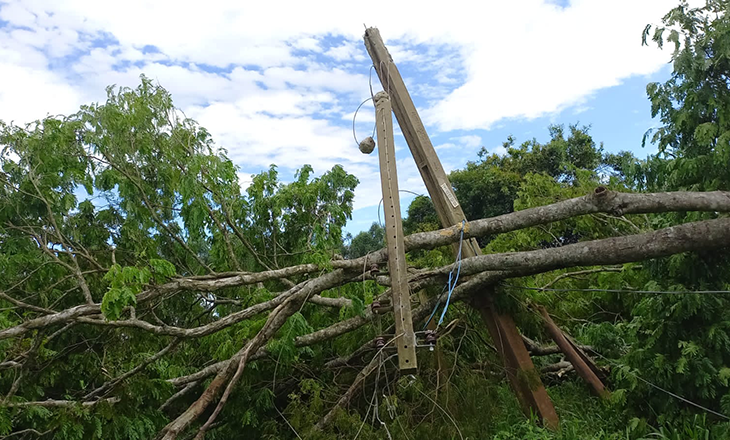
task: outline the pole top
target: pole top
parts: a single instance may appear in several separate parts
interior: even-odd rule
[[[380,104],[381,102],[390,100],[388,93],[384,91],[381,91],[375,94],[373,99],[376,106]]]

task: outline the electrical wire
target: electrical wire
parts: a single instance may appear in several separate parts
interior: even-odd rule
[[[603,292],[608,293],[626,293],[649,294],[730,294],[730,291],[726,290],[702,290],[692,291],[688,290],[680,291],[669,291],[647,290],[615,289],[585,288],[542,288],[536,287],[518,286],[506,284],[507,287],[516,289],[537,291],[560,292],[594,292],[599,293]]]
[[[380,211],[383,200],[382,196],[378,204],[378,210],[377,208],[378,216],[378,222],[382,229],[383,226],[380,215]],[[400,189],[399,188],[398,192],[404,192],[412,194],[416,196],[424,196],[425,198],[425,195],[408,190]]]
[[[355,142],[359,149],[359,147],[360,143],[357,138],[356,135],[356,131],[355,127],[356,123],[356,118],[357,114],[360,109],[364,104],[372,99],[373,98],[368,98],[361,102],[360,104],[357,108],[353,116],[352,128],[353,136]],[[375,125],[373,131],[373,137],[375,133]]]
[[[374,101],[374,96],[372,84],[372,72],[375,66],[371,65],[369,69],[369,85],[370,97],[363,101],[357,108],[353,116],[353,127],[352,129],[353,133],[353,137],[359,148],[360,143],[357,139],[355,129],[356,117],[358,112],[363,105],[370,100]],[[376,129],[376,124],[374,123],[371,137],[375,139]]]
[[[459,436],[461,440],[465,440],[458,425],[453,417],[440,405],[433,399],[425,393],[414,386],[414,389],[429,400],[438,408],[442,411],[445,416],[449,419],[456,429]]]
[[[445,305],[440,318],[437,324],[437,329],[443,321],[450,302],[451,297],[454,290],[458,281],[461,266],[462,250],[464,231],[466,221],[462,219],[462,226],[461,230],[460,235],[459,247],[455,263],[457,265],[457,271],[452,285],[452,281],[453,267],[449,274],[448,286],[449,288],[448,294]]]
[[[643,378],[629,369],[623,370],[627,372],[637,379],[654,388],[676,399],[721,418],[728,420],[730,420],[728,416],[708,408],[661,387]],[[611,359],[604,356],[593,348],[592,352],[596,354],[596,355],[617,367],[625,367],[625,366]]]
[[[730,421],[730,417],[692,401],[668,390],[640,376],[629,369],[623,368],[626,366],[612,359],[608,358],[597,351],[593,348],[591,351],[596,355],[614,366],[622,368],[626,372],[642,382],[674,398],[697,408],[706,412]],[[542,315],[533,309],[529,309],[537,316],[543,319]]]
[[[449,286],[444,286],[444,287],[437,297],[437,301],[432,312],[427,320],[424,325],[422,330],[426,330],[426,329],[428,325],[431,321],[436,313],[440,304],[441,304],[441,299],[443,295],[446,291],[448,287]]]
[[[466,220],[462,220],[462,226],[460,234],[459,247],[455,261],[450,272],[447,284],[440,294],[439,294],[437,302],[431,314],[423,327],[425,329],[431,321],[435,314],[440,304],[442,295],[443,295],[444,291],[448,289],[448,293],[443,311],[437,324],[437,328],[442,324],[451,299],[452,294],[455,289],[460,273],[462,254],[464,232]],[[456,269],[456,274],[453,278],[455,267]]]

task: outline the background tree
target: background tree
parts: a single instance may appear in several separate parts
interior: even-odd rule
[[[82,107],[80,112],[65,119],[48,118],[25,128],[1,125],[3,196],[0,201],[0,288],[3,298],[19,297],[36,304],[29,312],[42,316],[80,304],[101,304],[101,321],[134,318],[181,327],[214,323],[233,310],[269,298],[288,284],[281,280],[210,294],[198,291],[165,297],[163,306],[134,313],[140,293],[175,276],[202,276],[234,270],[265,271],[304,262],[325,261],[340,244],[341,229],[351,214],[355,178],[338,166],[314,179],[309,165],[302,168],[292,183],[280,184],[274,167],[254,177],[246,195],[240,193],[235,167],[204,130],[191,120],[179,118],[166,91],[143,77],[138,89],[109,89],[107,103]],[[76,322],[31,332],[27,339],[2,341],[2,348],[11,368],[0,376],[5,402],[97,397],[122,390],[113,410],[102,401],[93,418],[88,410],[51,412],[41,407],[28,411],[1,412],[3,430],[24,428],[55,432],[53,436],[73,438],[92,432],[99,438],[152,438],[165,417],[158,409],[171,387],[165,380],[189,372],[201,363],[231,355],[249,334],[255,334],[263,323],[260,318],[198,340],[158,337],[133,328],[95,327]],[[166,354],[166,359],[127,380],[111,381],[158,353]],[[2,328],[14,327],[30,316],[12,307],[0,312]]]
[[[505,157],[480,153],[478,160],[451,174],[457,195],[471,221],[465,235],[480,238],[486,254],[454,264],[449,248],[459,240],[460,225],[441,231],[428,197],[417,197],[409,208],[406,229],[414,323],[419,327],[445,303],[447,275],[457,267],[461,274],[439,333],[439,351],[420,353],[418,377],[401,377],[389,352],[374,349],[373,338],[393,334],[390,306],[381,229],[376,224],[344,247],[341,230],[350,215],[356,178],[337,166],[315,178],[313,168],[304,165],[289,184],[280,183],[275,165],[258,175],[242,195],[234,166],[202,126],[179,116],[168,93],[145,78],[136,89],[109,89],[106,103],[86,106],[70,117],[50,118],[25,127],[0,125],[0,391],[0,434],[23,438],[233,438],[483,438],[723,438],[728,435],[729,395],[727,295],[693,290],[728,291],[729,199],[727,192],[644,194],[646,190],[722,189],[727,149],[722,144],[723,87],[703,85],[707,76],[720,83],[725,75],[695,71],[703,66],[723,67],[727,2],[709,1],[704,8],[692,10],[683,5],[665,18],[670,40],[680,42],[675,55],[675,74],[667,84],[648,86],[651,99],[664,125],[659,133],[660,153],[642,162],[628,153],[604,154],[585,128],[551,126],[549,142],[507,140]],[[497,285],[497,306],[513,315],[562,419],[562,431],[548,432],[523,418],[483,322],[467,304],[487,285]],[[546,305],[556,321],[610,371],[611,402],[593,398],[548,340],[534,306]],[[333,255],[345,247],[347,260]],[[703,145],[703,133],[717,137]]]
[[[354,238],[350,236],[348,245],[344,247],[344,251],[343,255],[347,258],[356,258],[364,256],[370,252],[377,251],[385,246],[384,228],[379,224],[374,221],[368,231],[363,231],[357,234]]]

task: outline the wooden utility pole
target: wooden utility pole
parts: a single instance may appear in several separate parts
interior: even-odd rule
[[[443,168],[399,72],[384,44],[377,28],[367,28],[364,38],[366,47],[383,87],[388,93],[392,101],[393,110],[435,207],[442,227],[448,227],[462,223],[465,218],[463,211],[456,198],[449,180]],[[496,346],[504,362],[507,375],[524,410],[538,415],[546,427],[557,428],[559,421],[553,405],[524,345],[514,322],[510,316],[498,313],[492,302],[493,288],[488,287],[482,296],[472,303],[478,309],[486,322]],[[464,241],[462,253],[465,258],[476,256],[482,252],[474,238]]]
[[[417,369],[416,346],[416,338],[413,328],[404,241],[398,186],[394,142],[391,102],[387,93],[380,92],[374,96],[375,103],[378,151],[385,218],[385,233],[388,251],[388,265],[391,285],[396,337],[395,341],[397,348],[399,368],[402,372],[409,372]]]

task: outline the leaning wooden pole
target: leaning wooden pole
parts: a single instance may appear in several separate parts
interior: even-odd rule
[[[405,251],[398,186],[394,143],[391,102],[386,92],[380,92],[374,96],[376,115],[377,141],[385,219],[385,233],[388,251],[388,265],[391,285],[396,337],[395,342],[397,348],[399,368],[402,372],[409,372],[417,369],[416,346],[416,339],[413,327]]]
[[[425,184],[443,227],[448,227],[462,223],[465,218],[463,211],[454,194],[449,180],[443,168],[399,72],[384,44],[377,28],[367,28],[364,38],[366,47],[382,85],[391,98],[393,110]],[[557,414],[524,345],[514,322],[510,316],[498,313],[492,302],[493,288],[489,288],[484,294],[472,304],[478,309],[486,322],[496,346],[504,362],[507,375],[524,410],[535,414],[540,417],[544,425],[556,429],[559,422]],[[479,255],[481,251],[475,239],[471,239],[464,242],[462,253],[465,258]]]

